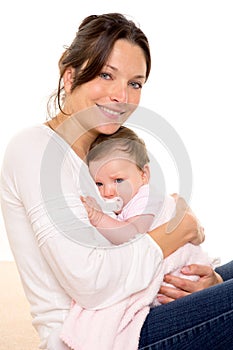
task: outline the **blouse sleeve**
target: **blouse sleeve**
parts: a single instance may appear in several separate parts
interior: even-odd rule
[[[100,309],[111,305],[147,287],[151,281],[156,271],[160,266],[162,259],[162,251],[146,233],[143,237],[136,239],[130,244],[119,246],[115,248],[93,248],[81,246],[80,244],[74,243],[62,236],[56,238],[48,239],[42,247],[42,251],[57,278],[68,294],[80,305],[89,309]]]
[[[94,309],[103,308],[123,299],[134,293],[147,287],[151,281],[163,258],[161,249],[151,238],[147,233],[130,242],[120,246],[111,246],[89,223],[83,206],[79,198],[80,194],[86,194],[93,185],[86,167],[63,140],[55,134],[49,136],[42,128],[35,128],[20,134],[11,141],[6,153],[2,173],[3,201],[11,201],[18,205],[21,203],[25,211],[25,219],[30,223],[31,233],[36,239],[39,248],[37,254],[41,254],[50,267],[51,271],[67,294],[85,308]],[[23,238],[25,246],[30,241],[24,234]]]

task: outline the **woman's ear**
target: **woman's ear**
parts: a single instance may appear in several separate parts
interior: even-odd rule
[[[63,76],[63,82],[65,91],[67,94],[71,92],[71,90],[73,83],[75,72],[74,68],[70,67],[68,67],[65,72]]]
[[[150,178],[150,168],[148,164],[144,165],[142,172],[142,175],[143,183],[146,184],[149,182]]]

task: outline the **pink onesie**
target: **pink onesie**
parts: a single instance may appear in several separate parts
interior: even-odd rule
[[[188,243],[176,251],[161,262],[151,283],[147,288],[113,305],[100,310],[88,310],[83,308],[74,302],[67,318],[64,323],[61,335],[61,339],[73,350],[91,350],[95,349],[108,350],[121,350],[127,348],[127,350],[137,350],[138,346],[141,328],[151,307],[159,305],[157,298],[158,292],[163,281],[164,275],[170,273],[185,277],[179,272],[182,267],[193,263],[213,266],[214,262],[200,247]],[[125,207],[118,216],[118,219],[124,221],[132,217],[142,214],[150,214],[154,215],[154,220],[150,230],[163,224],[171,219],[175,212],[175,202],[173,198],[169,196],[163,197],[156,197],[153,193],[149,196],[150,189],[149,185],[144,185]],[[140,239],[141,233],[134,238]],[[193,279],[199,278],[196,276],[189,277]]]

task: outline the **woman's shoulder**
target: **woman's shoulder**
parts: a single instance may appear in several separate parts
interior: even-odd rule
[[[57,141],[53,142],[53,140],[57,138],[56,135],[59,136],[51,129],[43,124],[39,124],[24,128],[19,131],[12,136],[6,146],[3,159],[3,166],[14,164],[15,167],[17,163],[23,165],[21,164],[40,162],[50,145],[50,139],[53,144],[53,151],[55,148],[60,150],[62,147],[56,146],[60,144]],[[60,141],[61,145],[63,143]]]
[[[6,148],[6,152],[22,153],[22,152],[26,153],[30,153],[43,152],[52,145],[54,151],[55,148],[62,150],[63,153],[67,151],[70,147],[60,136],[49,127],[44,124],[39,124],[37,125],[29,126],[22,129],[13,135],[10,139]]]
[[[46,126],[42,124],[38,124],[38,125],[29,126],[21,129],[13,134],[9,139],[7,146],[7,148],[17,148],[20,146],[30,144],[35,144],[38,140],[43,141],[43,139],[47,138],[48,140],[49,134],[49,133]]]
[[[11,138],[9,142],[9,143],[14,142],[17,140],[21,140],[21,141],[25,140],[26,141],[32,139],[35,141],[37,136],[44,137],[46,138],[51,137],[54,132],[53,130],[52,130],[44,124],[35,124],[37,125],[28,126],[17,131]]]

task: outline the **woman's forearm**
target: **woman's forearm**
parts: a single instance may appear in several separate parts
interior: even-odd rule
[[[149,234],[155,242],[159,245],[163,252],[164,257],[166,257],[185,244],[191,242],[195,244],[199,244],[204,240],[204,236],[199,225],[198,221],[195,217],[191,212],[187,211],[178,221],[177,217],[173,219],[168,223],[166,223],[153,230],[149,232]]]

